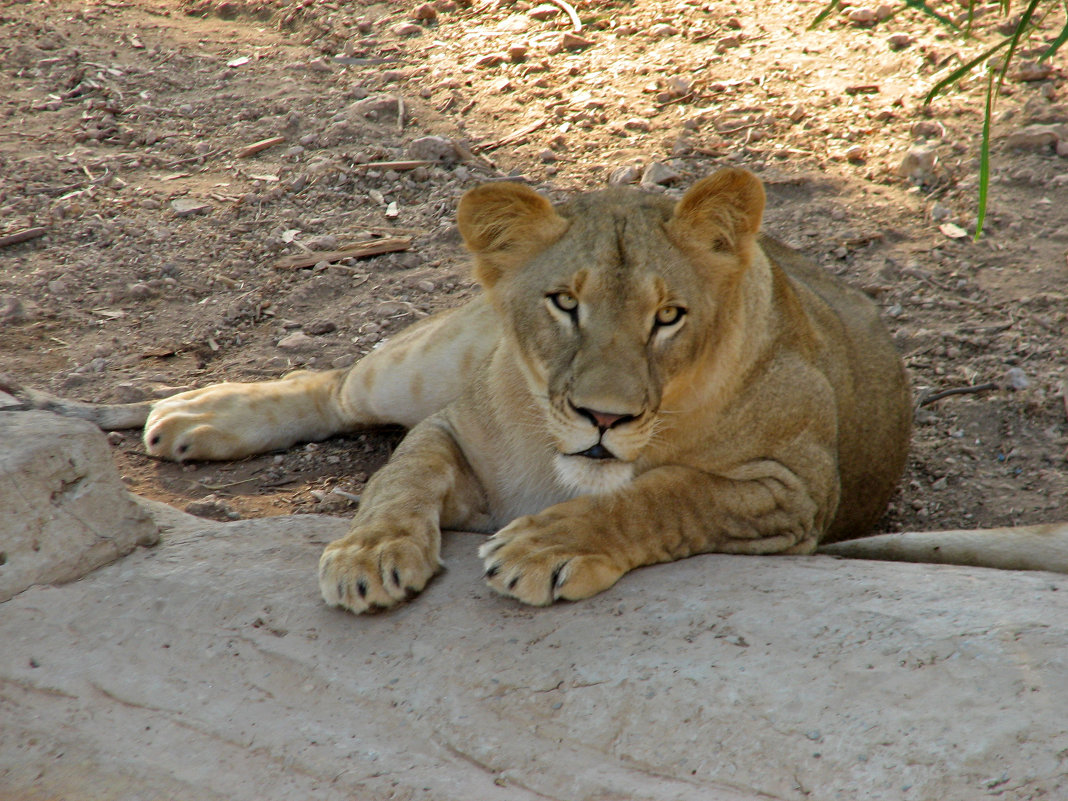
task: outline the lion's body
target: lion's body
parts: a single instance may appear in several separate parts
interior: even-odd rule
[[[728,170],[695,186],[680,203],[624,189],[584,195],[555,209],[529,189],[510,184],[489,185],[469,193],[461,205],[460,223],[486,294],[466,306],[421,322],[344,371],[295,374],[275,383],[218,385],[160,401],[145,426],[148,451],[169,458],[230,458],[376,424],[397,423],[414,427],[392,460],[367,486],[351,535],[326,548],[320,573],[325,599],[356,611],[392,603],[421,588],[437,569],[442,527],[498,532],[482,550],[492,586],[533,604],[594,594],[634,567],[703,552],[810,553],[822,542],[865,534],[881,514],[904,466],[911,410],[905,372],[872,303],[772,239],[758,237],[764,191],[749,173]]]

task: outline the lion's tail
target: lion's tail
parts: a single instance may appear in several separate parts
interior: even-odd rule
[[[1015,570],[1038,570],[1068,573],[1068,522],[1063,523],[984,529],[886,534],[835,543],[819,548],[820,553],[852,558],[966,565]]]
[[[80,418],[91,422],[106,431],[138,428],[143,427],[155,401],[150,401],[122,404],[96,404],[70,400],[22,386],[7,376],[0,375],[0,392],[9,394],[17,400],[14,405],[0,406],[0,410],[37,410],[50,411],[64,416]]]

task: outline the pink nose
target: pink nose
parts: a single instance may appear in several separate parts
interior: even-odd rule
[[[581,407],[573,406],[576,412],[589,420],[603,432],[615,426],[629,421],[635,419],[635,416],[631,414],[621,414],[599,411]]]

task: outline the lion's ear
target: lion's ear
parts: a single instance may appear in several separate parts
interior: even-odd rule
[[[747,260],[755,237],[760,228],[766,198],[763,186],[759,179],[747,170],[727,167],[695,184],[676,205],[669,227],[674,234],[701,247],[732,252]]]
[[[510,182],[500,182],[482,185],[467,192],[460,201],[457,217],[460,232],[467,246],[476,256],[475,277],[484,287],[492,287],[505,271],[557,239],[567,230],[568,222],[558,215],[546,198],[524,185]]]

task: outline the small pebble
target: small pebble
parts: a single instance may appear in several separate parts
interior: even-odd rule
[[[680,174],[669,166],[660,162],[652,162],[644,171],[641,178],[641,184],[644,186],[660,186],[670,184],[680,179]]]
[[[641,172],[639,168],[633,165],[625,165],[613,169],[608,178],[608,183],[612,185],[622,185],[635,183],[641,176]]]
[[[1015,391],[1020,391],[1029,387],[1031,382],[1024,371],[1018,367],[1012,367],[1007,370],[1005,374],[1005,379],[1009,388]]]
[[[292,351],[309,350],[317,347],[313,339],[303,332],[295,332],[280,339],[277,343],[277,347],[283,350]]]
[[[894,33],[887,37],[887,43],[890,48],[895,51],[904,49],[910,46],[913,41],[912,37],[906,33]]]
[[[651,37],[662,38],[673,36],[679,33],[678,28],[666,23],[659,23],[651,27],[648,32]]]
[[[420,36],[423,32],[422,26],[412,22],[405,22],[397,25],[393,28],[393,32],[397,35],[403,37]]]
[[[937,154],[933,150],[922,147],[913,147],[905,155],[897,169],[898,174],[918,184],[924,183],[932,177],[937,160]]]
[[[875,10],[870,8],[857,8],[849,12],[847,16],[849,21],[858,26],[870,26],[875,24],[879,20]]]
[[[434,22],[437,17],[437,11],[434,6],[429,3],[424,3],[416,7],[412,14],[413,20],[425,22]]]

